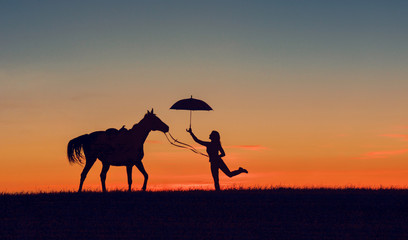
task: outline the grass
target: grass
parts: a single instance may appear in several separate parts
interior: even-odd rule
[[[408,190],[400,189],[368,189],[346,188],[339,189],[321,188],[267,188],[269,189],[255,188],[251,189],[230,189],[221,192],[207,191],[194,189],[178,191],[132,192],[114,191],[106,193],[96,192],[87,192],[81,193],[63,192],[21,194],[0,194],[0,239],[39,239],[43,238],[74,239],[250,239],[408,239]]]

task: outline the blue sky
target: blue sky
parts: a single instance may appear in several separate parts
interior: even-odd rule
[[[222,1],[206,2],[176,1],[172,2],[148,1],[121,1],[117,2],[103,1],[33,1],[19,2],[7,1],[2,3],[1,12],[1,65],[8,66],[51,64],[63,65],[88,64],[115,64],[129,61],[178,62],[186,64],[190,62],[203,63],[217,61],[226,64],[231,61],[238,64],[268,65],[272,64],[283,67],[294,67],[308,65],[370,65],[376,66],[391,65],[399,65],[406,62],[407,20],[408,3],[401,1],[386,2],[382,1],[256,1],[252,3],[245,1]]]

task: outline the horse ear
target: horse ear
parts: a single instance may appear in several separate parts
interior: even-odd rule
[[[148,109],[147,112],[148,115],[150,113]]]
[[[152,107],[151,114],[154,114],[154,109]]]

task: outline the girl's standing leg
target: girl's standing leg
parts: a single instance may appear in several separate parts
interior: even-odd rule
[[[219,167],[217,163],[211,163],[211,171],[214,182],[215,190],[218,191],[220,190],[219,179],[219,170],[218,172]]]

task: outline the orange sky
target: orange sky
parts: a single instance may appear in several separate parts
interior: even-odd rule
[[[189,112],[169,110],[172,104],[191,95],[207,102],[215,111],[209,112],[194,112],[193,129],[199,138],[207,140],[211,130],[219,130],[226,154],[225,161],[232,171],[242,165],[250,173],[230,179],[221,174],[221,186],[265,187],[274,186],[307,187],[380,187],[408,187],[408,133],[407,88],[408,42],[406,3],[373,1],[368,8],[362,0],[349,5],[316,1],[312,3],[259,2],[252,5],[239,3],[233,6],[218,2],[171,4],[131,3],[127,6],[110,3],[96,5],[86,1],[79,6],[74,3],[23,4],[7,3],[0,10],[1,49],[0,60],[0,192],[77,190],[82,166],[68,164],[66,149],[69,140],[83,134],[125,125],[129,128],[141,119],[148,109],[154,108],[157,115],[168,125],[173,136],[190,144],[194,144],[185,129],[188,125]],[[195,187],[213,188],[208,159],[170,145],[162,133],[153,132],[145,145],[144,165],[149,175],[148,189],[171,189]],[[108,173],[107,189],[125,189],[127,184],[125,167],[112,167]],[[98,161],[91,170],[85,182],[84,189],[101,189],[99,177],[101,165]],[[141,173],[133,169],[134,189],[140,189],[143,181]]]
[[[337,128],[315,131],[321,124],[305,125],[312,129],[306,129],[292,124],[264,127],[271,121],[253,118],[258,121],[259,126],[245,125],[246,120],[238,119],[230,123],[224,116],[223,111],[216,108],[216,104],[212,104],[216,110],[212,112],[194,112],[193,117],[193,127],[198,137],[207,141],[209,132],[214,128],[220,131],[223,145],[227,155],[224,159],[232,171],[240,166],[247,168],[250,173],[230,179],[221,174],[221,186],[263,187],[276,186],[305,187],[342,187],[346,186],[367,187],[406,187],[407,161],[408,150],[406,135],[397,133],[407,132],[408,128],[403,125],[376,130],[369,129],[339,132]],[[12,128],[3,128],[2,132],[7,138],[1,138],[2,163],[1,178],[1,191],[5,192],[67,190],[76,190],[82,168],[78,165],[70,165],[66,157],[66,145],[69,140],[82,134],[111,127],[119,127],[124,124],[130,126],[139,120],[126,122],[121,120],[123,116],[113,116],[108,114],[106,118],[96,122],[83,119],[96,117],[77,115],[69,120],[63,119],[56,121],[51,113],[46,117],[33,117],[31,122],[23,119]],[[161,132],[152,132],[145,145],[145,156],[143,163],[150,176],[148,189],[174,189],[194,187],[211,188],[212,184],[208,159],[186,150],[172,147]],[[170,126],[170,131],[178,140],[194,144],[184,129],[188,124],[188,112],[159,109],[155,110],[160,118]],[[107,180],[108,189],[125,189],[127,184],[125,167],[111,167]],[[100,189],[99,174],[102,166],[98,160],[88,175],[84,189]],[[140,189],[143,180],[142,176],[135,168],[133,173],[134,181],[134,189]],[[134,115],[143,116],[143,110]]]

